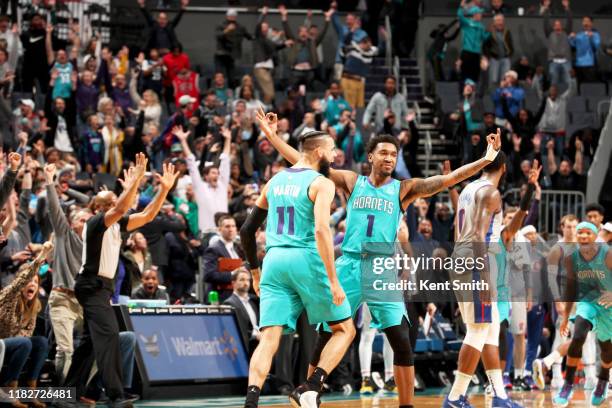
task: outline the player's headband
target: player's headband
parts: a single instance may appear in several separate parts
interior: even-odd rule
[[[589,222],[583,221],[577,225],[576,230],[577,232],[581,230],[582,229],[588,229],[592,231],[593,233],[597,235],[598,234],[598,230],[596,226],[593,224]]]

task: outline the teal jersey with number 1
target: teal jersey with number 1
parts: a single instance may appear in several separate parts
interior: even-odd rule
[[[400,188],[401,182],[392,178],[387,184],[376,187],[371,183],[368,177],[360,175],[357,180],[347,204],[346,232],[342,245],[342,253],[358,256],[364,252],[379,254],[391,255],[395,253],[395,242],[402,212],[400,201]]]
[[[310,248],[316,248],[314,229],[314,204],[309,196],[309,187],[316,178],[323,175],[313,170],[305,168],[289,168],[274,176],[269,183],[266,197],[268,202],[268,213],[266,231],[266,249],[274,247]]]

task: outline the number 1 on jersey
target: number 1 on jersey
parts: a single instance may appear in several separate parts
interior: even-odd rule
[[[367,238],[372,236],[373,227],[375,216],[371,214],[369,215],[367,215],[368,223],[366,233]]]
[[[281,235],[283,234],[285,217],[285,208],[288,214],[288,230],[287,235],[294,235],[295,231],[294,220],[295,210],[293,206],[289,206],[287,207],[277,207],[276,209],[278,217],[277,234]]]

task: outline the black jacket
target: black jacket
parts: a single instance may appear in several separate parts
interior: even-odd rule
[[[147,23],[148,29],[147,41],[145,45],[145,50],[149,50],[152,48],[168,48],[170,50],[179,44],[175,31],[175,28],[179,23],[182,17],[184,10],[181,9],[169,23],[164,28],[160,27],[157,21],[156,22],[146,8],[140,8],[141,11]]]
[[[164,267],[168,265],[168,246],[166,241],[164,238],[164,234],[168,232],[179,232],[185,229],[187,227],[182,222],[175,219],[170,218],[165,215],[158,215],[154,220],[140,228],[139,231],[143,234],[147,241],[149,250],[151,254],[153,265]]]
[[[219,258],[230,258],[230,256],[223,241],[220,240],[206,248],[204,255],[204,281],[210,285],[210,289],[218,291],[220,295],[220,300],[226,299],[232,293],[231,284],[231,273],[222,271],[219,270]],[[244,260],[245,256],[241,247],[235,243],[234,248],[240,259]]]
[[[250,348],[249,344],[254,328],[251,322],[247,311],[244,305],[238,296],[233,292],[232,295],[223,302],[223,304],[233,306],[236,312],[236,316],[241,335],[245,346]],[[259,307],[256,301],[251,296],[249,302],[256,315],[257,322],[259,323]]]

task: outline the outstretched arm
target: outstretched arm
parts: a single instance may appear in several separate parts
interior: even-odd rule
[[[138,153],[136,156],[136,166],[131,168],[124,172],[125,176],[123,183],[124,190],[118,198],[115,206],[105,213],[104,219],[104,223],[107,228],[120,220],[130,209],[136,197],[139,185],[146,170],[147,162],[148,161],[144,153]]]
[[[156,217],[162,206],[170,190],[174,185],[179,172],[175,172],[174,165],[170,163],[163,165],[163,176],[156,175],[160,180],[160,190],[152,201],[142,212],[131,214],[127,225],[127,230],[130,231],[137,229],[150,222]]]
[[[542,166],[539,165],[537,160],[534,160],[529,174],[527,191],[521,200],[519,206],[519,211],[516,212],[508,225],[502,232],[504,243],[508,243],[520,229],[523,225],[523,221],[526,216],[532,200],[533,194],[535,192]]]
[[[487,152],[485,157],[461,167],[448,174],[435,176],[424,179],[416,178],[402,181],[400,194],[402,203],[405,208],[411,202],[420,197],[429,197],[476,174],[494,160],[501,146],[501,130],[498,128],[497,134],[491,134],[487,136],[488,144]]]
[[[300,159],[301,154],[277,135],[277,115],[273,113],[266,114],[262,108],[260,108],[256,117],[261,130],[270,142],[289,163],[294,164]],[[357,174],[351,171],[331,169],[329,178],[333,181],[336,186],[348,194],[351,193],[357,179]]]

